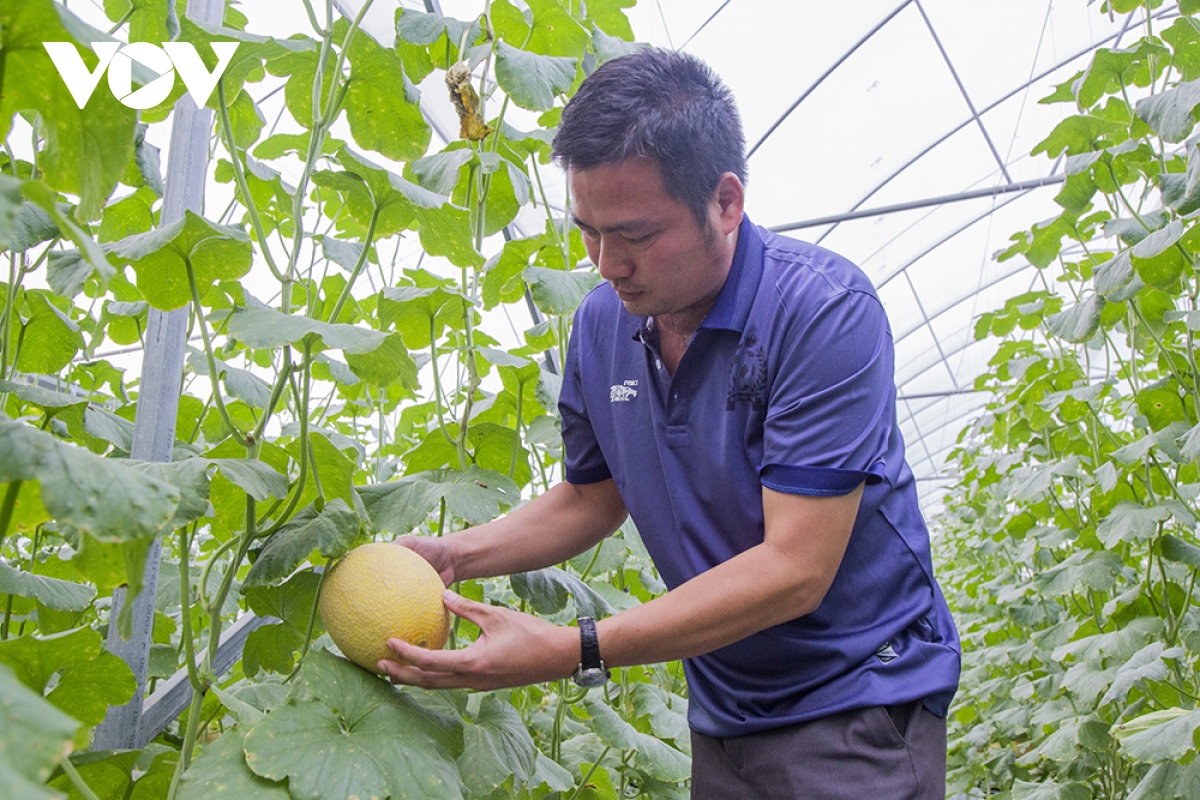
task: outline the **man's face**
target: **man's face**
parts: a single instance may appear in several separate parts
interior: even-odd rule
[[[569,172],[574,217],[590,257],[604,279],[612,285],[627,309],[634,315],[659,317],[682,314],[699,322],[715,302],[732,262],[731,228],[716,194],[709,207],[708,226],[702,226],[687,205],[668,194],[657,165],[648,159],[636,158]],[[736,213],[740,223],[740,197]]]

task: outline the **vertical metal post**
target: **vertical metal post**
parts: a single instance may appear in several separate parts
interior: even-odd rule
[[[131,458],[168,463],[172,455],[184,363],[188,312],[187,307],[170,312],[150,310],[139,390]],[[132,749],[137,748],[147,676],[162,539],[157,540],[147,556],[143,591],[133,599],[133,636],[127,640],[120,638],[115,622],[127,599],[125,589],[114,590],[106,648],[128,663],[137,681],[137,690],[129,704],[110,708],[105,720],[95,729],[94,750]],[[202,213],[208,151],[213,115],[208,108],[198,108],[186,93],[174,107],[160,226],[167,225],[183,217],[186,210]],[[194,21],[220,25],[224,14],[224,0],[190,0],[186,15]]]

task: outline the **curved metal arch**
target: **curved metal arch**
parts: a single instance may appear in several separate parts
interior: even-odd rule
[[[873,27],[811,84],[768,129],[756,143],[747,152],[746,157],[748,161],[759,148],[799,106],[814,91],[854,53],[892,20],[896,16],[915,0],[904,0],[898,6]]]
[[[1092,52],[1098,47],[1111,42],[1118,42],[1127,30],[1129,19],[1118,33],[1100,40],[1088,48],[1079,51],[1032,77],[1003,96],[986,106],[980,111],[980,115],[986,114],[1050,75]],[[968,117],[929,145],[883,179],[873,188],[851,207],[850,212],[856,211],[871,198],[921,159],[971,123],[974,118]],[[1177,16],[1177,10],[1168,10],[1155,15],[1153,19],[1162,19]],[[815,242],[819,244],[838,227],[839,222],[834,222],[831,228],[825,232]]]

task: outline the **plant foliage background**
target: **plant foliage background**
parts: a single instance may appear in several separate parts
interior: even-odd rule
[[[555,407],[570,315],[598,278],[582,269],[583,245],[542,190],[552,131],[565,99],[596,64],[633,48],[625,0],[486,2],[472,20],[408,11],[396,14],[397,46],[383,47],[326,4],[297,0],[292,9],[312,30],[285,40],[245,32],[246,17],[231,3],[219,28],[191,22],[184,1],[107,0],[104,10],[127,41],[189,41],[213,67],[212,41],[237,41],[240,47],[208,104],[216,112],[208,180],[228,184],[231,204],[160,225],[164,178],[146,128],[166,121],[183,85],[162,106],[139,114],[123,107],[102,84],[82,112],[76,107],[40,42],[75,41],[95,68],[87,43],[107,39],[53,0],[0,4],[4,154],[0,158],[0,234],[6,278],[0,285],[0,670],[0,797],[157,797],[683,797],[689,768],[682,677],[677,664],[625,670],[604,690],[585,694],[566,682],[493,693],[400,691],[333,656],[314,609],[323,567],[360,542],[412,532],[435,536],[488,520],[551,484],[562,452]],[[89,750],[89,729],[136,690],[130,669],[101,645],[109,626],[129,627],[128,615],[110,614],[113,587],[139,588],[149,543],[164,539],[151,657],[151,685],[184,670],[193,689],[190,708],[141,751]],[[522,607],[566,624],[578,610],[604,616],[663,590],[634,531],[628,530],[558,569],[457,586],[466,597]],[[129,460],[140,386],[100,352],[143,343],[149,311],[189,307],[189,350],[172,463]],[[462,138],[434,153],[416,84],[453,94],[463,118]],[[245,610],[267,617],[230,673],[216,674],[211,656],[220,635]],[[540,322],[506,347],[484,322],[495,309],[529,304]],[[268,91],[283,91],[291,126],[268,125],[257,105]],[[508,226],[522,209],[544,216],[538,235],[520,238]],[[402,241],[432,257],[414,268],[397,262]],[[453,630],[456,647],[476,633],[464,622]],[[274,165],[299,164],[296,186]]]
[[[937,547],[942,579],[964,639],[964,675],[951,720],[950,792],[969,797],[1154,800],[1199,797],[1200,610],[1195,591],[1200,555],[1196,533],[1200,509],[1200,378],[1195,347],[1200,318],[1195,260],[1200,248],[1200,138],[1194,135],[1200,73],[1200,3],[1180,2],[1181,17],[1159,27],[1147,24],[1130,47],[1097,50],[1089,66],[1041,102],[1072,104],[1075,110],[1033,152],[1066,159],[1067,180],[1056,199],[1063,212],[1016,235],[1001,259],[1025,258],[1041,270],[1043,286],[978,319],[976,336],[1001,339],[991,372],[977,378],[976,387],[993,393],[986,413],[963,433],[952,460],[963,479],[947,496]],[[1102,11],[1129,15],[1144,4],[1109,0]]]
[[[162,226],[163,172],[147,131],[166,122],[183,85],[161,107],[138,113],[121,106],[102,85],[79,111],[40,42],[88,43],[107,39],[53,0],[0,3],[0,624],[0,797],[106,797],[685,798],[689,768],[685,686],[677,663],[620,670],[606,689],[584,693],[565,682],[483,694],[396,689],[335,657],[314,610],[323,568],[358,543],[414,532],[435,536],[490,519],[552,484],[562,454],[555,405],[571,313],[598,277],[582,268],[583,245],[544,191],[550,141],[562,104],[590,69],[633,47],[626,0],[481,0],[479,17],[459,20],[406,10],[396,16],[397,45],[384,48],[325,4],[295,0],[309,33],[282,39],[254,34],[234,3],[216,29],[189,21],[184,0],[104,0],[104,10],[123,41],[190,41],[212,67],[211,41],[241,43],[209,106],[216,113],[208,175],[231,202]],[[1200,797],[1197,572],[1200,567],[1200,370],[1197,365],[1200,144],[1200,2],[1181,0],[1178,20],[1146,27],[1134,45],[1095,52],[1091,65],[1045,100],[1076,109],[1034,151],[1068,162],[1059,215],[1016,235],[1001,259],[1024,258],[1042,270],[1043,286],[978,319],[977,336],[1001,340],[991,371],[976,382],[994,398],[951,459],[961,477],[935,524],[940,577],[964,635],[964,684],[951,714],[950,795],[1035,800]],[[90,730],[136,690],[130,669],[102,646],[110,626],[128,629],[128,618],[110,613],[114,587],[140,588],[145,554],[155,539],[165,543],[156,596],[150,689],[183,671],[192,689],[191,707],[142,750],[107,752],[90,748]],[[569,622],[578,610],[602,617],[663,591],[633,528],[554,570],[458,585],[460,593]],[[171,464],[129,459],[140,387],[108,353],[143,343],[150,311],[189,307],[189,352]],[[435,153],[419,92],[447,91],[462,113],[462,137]],[[246,610],[265,617],[232,670],[218,675],[208,652]],[[516,345],[494,323],[503,308],[537,309]],[[284,133],[258,107],[274,90],[285,94]],[[1097,12],[1124,16],[1162,1],[1106,0]],[[513,219],[542,214],[536,236],[514,236]],[[417,247],[430,258],[410,267],[399,253]],[[454,647],[475,635],[465,621],[454,628]]]

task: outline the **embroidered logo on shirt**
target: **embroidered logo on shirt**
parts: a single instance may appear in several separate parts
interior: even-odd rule
[[[886,664],[897,659],[899,657],[889,640],[875,652],[875,656],[883,663]]]
[[[637,389],[638,381],[634,380],[626,380],[623,385],[614,385],[610,387],[610,400],[612,403],[623,402],[629,402],[638,395]]]
[[[766,355],[764,347],[758,343],[758,336],[753,332],[747,332],[741,341],[735,354],[731,375],[730,391],[727,397],[727,410],[733,411],[737,402],[749,402],[754,410],[761,410],[764,406],[764,399],[767,377]]]

